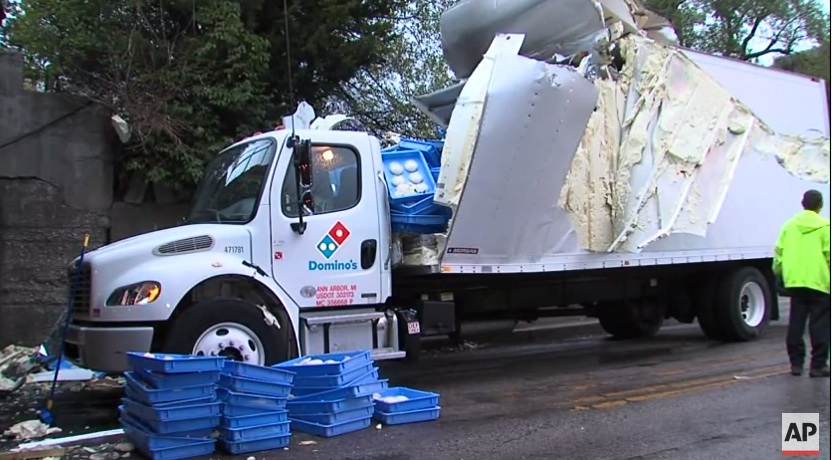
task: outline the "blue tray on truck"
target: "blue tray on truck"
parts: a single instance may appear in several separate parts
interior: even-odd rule
[[[314,387],[296,386],[292,387],[292,392],[293,396],[298,397],[319,393],[329,392],[338,389],[343,389],[364,384],[368,384],[377,383],[379,380],[378,368],[374,367],[369,371],[348,382],[343,385],[335,387],[331,386]]]
[[[407,150],[402,149],[395,151],[387,152],[382,155],[382,160],[384,167],[384,173],[388,189],[389,197],[389,201],[394,204],[411,201],[417,198],[434,195],[436,186],[434,179],[430,171],[430,167],[421,152],[413,150]],[[399,176],[406,183],[417,185],[410,179],[416,177],[416,175],[420,176],[420,180],[417,184],[424,184],[424,190],[420,192],[415,191],[415,189],[411,188],[412,192],[405,195],[401,195],[397,193],[397,186],[393,184],[394,177]],[[400,174],[395,174],[392,169],[393,164],[396,164],[403,169]],[[410,171],[405,168],[410,164],[414,165],[414,169]]]
[[[266,412],[259,414],[233,417],[225,416],[222,417],[220,425],[225,428],[244,428],[256,426],[280,423],[288,420],[288,410],[283,410],[270,412]]]
[[[373,403],[372,396],[368,395],[356,398],[345,398],[333,400],[292,400],[288,401],[286,406],[289,411],[290,419],[298,415],[329,413],[347,411],[364,407]]]
[[[192,419],[175,420],[165,421],[140,419],[126,410],[124,406],[119,406],[120,416],[132,422],[140,420],[139,424],[147,427],[148,429],[156,434],[163,435],[167,434],[208,429],[213,429],[219,426],[220,420],[220,416],[215,416]]]
[[[295,419],[291,419],[291,426],[293,431],[297,431],[322,437],[333,437],[365,429],[371,425],[372,416],[367,416],[366,418],[345,422],[328,425],[324,425]]]
[[[372,372],[375,369],[373,363],[367,363],[367,364],[339,374],[318,376],[300,377],[295,378],[293,391],[298,388],[304,388],[315,387],[328,389],[345,386],[354,381]]]
[[[440,394],[417,390],[405,387],[392,387],[385,390],[378,392],[374,397],[375,406],[378,411],[389,413],[405,412],[422,409],[426,409],[438,406],[440,398]],[[383,398],[403,398],[407,398],[404,400],[385,402]]]
[[[122,399],[122,404],[129,413],[143,420],[154,420],[165,421],[216,416],[220,415],[221,403],[212,400],[206,401],[201,399],[188,401],[182,401],[182,404],[168,404],[156,407],[146,405],[126,397]]]
[[[221,440],[220,443],[223,449],[230,454],[235,455],[261,451],[278,449],[283,448],[288,446],[290,441],[291,435],[285,435],[254,440],[246,440],[238,442],[232,442]]]
[[[165,374],[185,373],[211,371],[218,371],[222,370],[225,357],[214,357],[174,354],[128,352],[127,356],[128,364],[133,368]]]
[[[375,411],[373,418],[381,422],[386,425],[396,425],[432,421],[438,419],[440,415],[441,408],[437,406],[431,408],[414,410],[405,412],[389,413]]]
[[[148,371],[141,369],[135,369],[134,375],[151,387],[155,389],[174,389],[188,387],[214,385],[218,382],[220,375],[220,371],[210,371],[176,374],[165,374]]]
[[[286,418],[283,422],[240,428],[230,428],[220,427],[220,435],[223,440],[236,442],[239,441],[263,439],[263,438],[281,436],[290,434],[290,421]]]
[[[277,384],[292,385],[296,373],[287,370],[278,368],[261,366],[235,361],[226,361],[224,365],[223,373],[230,375],[254,380],[265,381]]]
[[[313,414],[303,414],[291,413],[292,419],[308,422],[316,423],[322,425],[330,425],[349,422],[373,416],[375,406],[371,403],[362,407],[336,412],[332,412]]]
[[[337,375],[365,365],[372,362],[371,356],[369,350],[362,351],[314,355],[298,358],[272,366],[282,369],[288,370],[295,373],[296,377],[309,377],[316,376]],[[304,364],[316,360],[322,361],[322,364]]]
[[[125,390],[125,394],[132,399],[139,402],[150,405],[202,398],[214,398],[216,395],[216,385],[207,385],[170,389],[156,389],[152,388],[136,376],[134,372],[127,371],[124,375],[126,381]]]
[[[277,397],[254,394],[241,393],[232,391],[219,387],[216,391],[218,399],[229,405],[237,407],[244,407],[266,411],[282,409],[286,407],[287,401],[285,397]]]
[[[292,389],[292,385],[288,385],[284,383],[275,383],[224,374],[220,378],[219,385],[221,388],[241,393],[247,393],[275,397],[288,397]]]

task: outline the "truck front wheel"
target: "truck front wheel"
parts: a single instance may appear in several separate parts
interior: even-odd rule
[[[187,309],[181,316],[177,318],[168,332],[164,347],[166,352],[204,356],[224,356],[229,359],[257,365],[270,365],[287,360],[287,349],[283,333],[279,327],[272,322],[261,308],[245,301],[234,299],[213,299],[200,302]]]
[[[598,317],[601,327],[609,334],[618,339],[631,339],[651,337],[659,331],[663,323],[664,317],[663,312],[659,304],[645,301],[637,304],[628,302],[617,304],[606,304],[599,306]]]

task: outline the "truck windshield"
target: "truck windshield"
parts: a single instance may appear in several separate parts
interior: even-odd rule
[[[259,197],[271,163],[275,155],[275,141],[269,138],[256,140],[231,147],[219,153],[208,165],[194,197],[192,209],[185,223],[220,223],[243,224],[254,218]]]

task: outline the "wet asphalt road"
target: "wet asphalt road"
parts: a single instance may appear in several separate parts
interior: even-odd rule
[[[761,340],[743,344],[722,344],[706,341],[695,324],[668,327],[652,340],[633,342],[614,341],[601,336],[496,345],[453,353],[428,354],[417,364],[381,363],[381,373],[392,385],[403,385],[441,393],[442,414],[439,421],[412,425],[374,428],[325,440],[295,432],[289,449],[244,455],[235,458],[278,459],[350,459],[383,460],[436,459],[475,460],[498,459],[780,459],[781,412],[821,412],[821,458],[829,458],[830,380],[792,377],[786,373],[788,366],[783,344],[785,326],[775,324]],[[68,396],[63,404],[66,423],[103,429],[115,427],[113,403],[120,394],[91,391]],[[71,406],[71,399],[84,398],[85,407]],[[227,459],[236,457],[217,455],[208,458]],[[300,445],[304,440],[315,440],[313,445]]]

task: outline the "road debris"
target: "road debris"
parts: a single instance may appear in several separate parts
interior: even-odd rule
[[[52,434],[61,432],[62,430],[56,427],[50,427],[39,420],[27,420],[16,424],[3,432],[4,436],[14,438],[14,440],[19,441],[40,438]]]
[[[0,460],[33,460],[37,459],[46,460],[57,460],[67,454],[71,450],[66,448],[51,448],[42,450],[19,452],[12,452],[0,453]]]
[[[300,446],[308,446],[317,445],[317,442],[313,440],[304,440],[299,443]]]
[[[119,437],[123,436],[123,429],[114,429],[112,430],[102,431],[61,438],[46,439],[38,441],[22,444],[15,449],[15,451],[20,451],[49,446],[68,446],[77,445],[83,442],[99,439],[103,440],[109,438]]]

